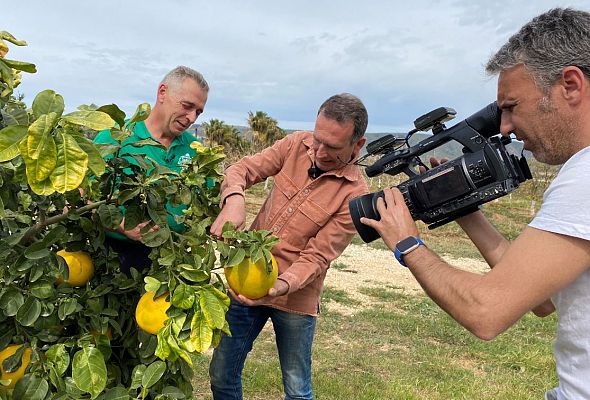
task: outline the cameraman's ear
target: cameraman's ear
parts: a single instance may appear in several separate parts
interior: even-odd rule
[[[573,106],[578,105],[584,97],[589,95],[589,89],[590,91],[589,83],[585,75],[578,67],[572,66],[568,66],[562,70],[561,79],[557,82],[560,84],[563,97],[567,103]]]

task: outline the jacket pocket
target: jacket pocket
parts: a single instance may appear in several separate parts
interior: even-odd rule
[[[322,227],[324,227],[332,215],[316,203],[308,199],[295,211],[295,212],[286,229],[285,234],[286,232],[285,240],[302,250],[305,248],[309,240],[315,237]]]

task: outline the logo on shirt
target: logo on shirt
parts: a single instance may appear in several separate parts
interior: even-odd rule
[[[178,165],[182,167],[183,169],[186,168],[191,161],[192,158],[189,153],[186,153],[186,154],[179,157],[178,161]]]

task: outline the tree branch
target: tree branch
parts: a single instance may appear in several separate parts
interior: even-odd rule
[[[23,236],[19,242],[19,244],[27,245],[35,238],[38,233],[46,227],[60,222],[68,218],[68,214],[72,213],[77,215],[81,215],[87,212],[97,208],[102,205],[106,203],[106,200],[101,200],[101,201],[90,203],[74,210],[69,211],[44,219],[31,227],[29,229]]]

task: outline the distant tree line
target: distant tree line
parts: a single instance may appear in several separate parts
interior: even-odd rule
[[[232,162],[240,158],[245,155],[252,154],[272,145],[276,141],[285,137],[285,131],[278,126],[278,122],[263,111],[258,111],[254,112],[250,111],[248,114],[248,121],[249,131],[242,135],[236,127],[227,124],[223,121],[217,119],[213,119],[202,124],[207,146],[222,145],[225,147],[225,151],[228,161]]]

